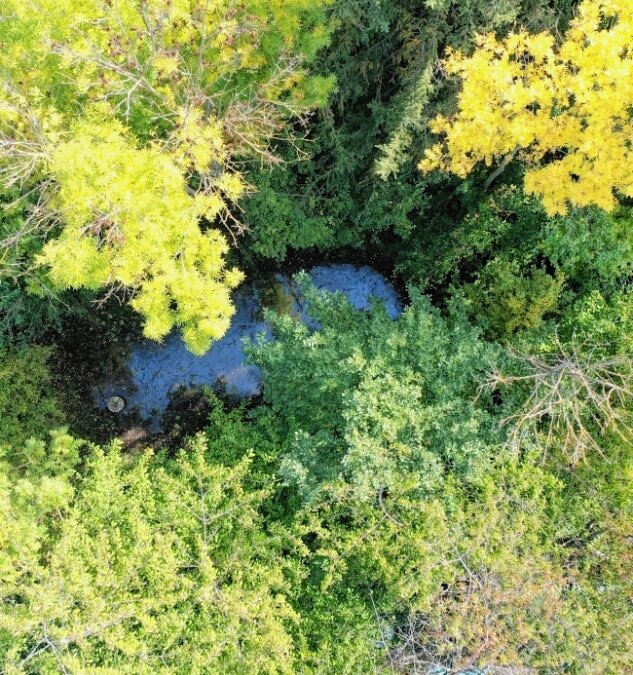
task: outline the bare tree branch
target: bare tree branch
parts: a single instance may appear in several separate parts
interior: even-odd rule
[[[609,431],[616,433],[627,443],[631,438],[630,414],[626,411],[633,395],[633,362],[627,354],[619,354],[609,357],[596,356],[596,346],[574,341],[570,346],[564,346],[557,337],[557,353],[546,356],[530,355],[511,349],[509,353],[523,374],[510,374],[497,370],[490,372],[481,390],[494,391],[504,388],[525,389],[525,399],[518,409],[501,422],[510,428],[509,444],[517,449],[526,442],[538,443],[546,451],[556,446],[561,448],[573,466],[592,451],[604,456],[601,439]]]

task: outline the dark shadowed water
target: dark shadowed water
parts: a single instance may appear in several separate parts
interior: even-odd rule
[[[245,338],[253,340],[260,334],[270,336],[270,329],[263,319],[263,304],[284,305],[297,316],[306,319],[306,306],[296,285],[288,276],[278,275],[271,287],[264,291],[253,286],[244,286],[234,297],[236,311],[227,334],[214,344],[205,355],[198,357],[187,350],[179,334],[174,332],[161,343],[146,341],[133,345],[128,363],[129,377],[126,381],[106,382],[95,391],[96,403],[105,408],[109,396],[120,395],[126,397],[128,410],[136,408],[145,420],[153,419],[156,425],[160,415],[167,408],[171,395],[183,387],[222,384],[227,392],[243,397],[257,395],[260,389],[259,371],[256,367],[245,363],[243,344]],[[395,289],[381,274],[366,266],[341,264],[316,267],[309,271],[312,282],[318,289],[342,292],[357,309],[369,309],[372,296],[384,301],[389,315],[394,319],[401,313],[402,307]],[[276,296],[274,303],[266,302],[271,293]]]

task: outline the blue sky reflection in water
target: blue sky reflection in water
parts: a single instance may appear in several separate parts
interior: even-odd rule
[[[236,313],[226,335],[214,344],[206,354],[200,357],[194,355],[186,349],[179,333],[173,332],[161,343],[146,341],[133,345],[128,365],[131,375],[131,382],[121,387],[107,386],[101,389],[98,395],[101,404],[118,389],[126,396],[129,410],[136,407],[141,415],[147,419],[164,411],[169,403],[170,395],[182,387],[212,385],[222,382],[228,391],[243,397],[251,396],[259,393],[260,381],[258,369],[245,363],[243,344],[245,337],[253,341],[261,333],[271,334],[269,328],[263,320],[260,293],[254,286],[246,285],[235,294]],[[321,290],[343,293],[357,309],[369,309],[372,296],[384,301],[389,315],[395,319],[403,309],[394,287],[378,272],[366,266],[340,264],[314,267],[309,273],[314,285]],[[283,291],[292,293],[293,313],[305,318],[306,308],[289,277],[278,276],[277,281]]]

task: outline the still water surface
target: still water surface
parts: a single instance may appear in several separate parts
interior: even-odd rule
[[[223,384],[228,392],[244,397],[256,395],[260,389],[260,378],[258,368],[246,363],[243,340],[253,340],[260,334],[270,336],[270,328],[263,319],[261,292],[254,286],[245,286],[235,294],[236,313],[227,334],[206,353],[198,358],[186,349],[179,334],[175,331],[161,343],[145,341],[132,345],[128,363],[129,381],[106,382],[95,391],[96,402],[101,407],[105,407],[108,397],[114,395],[124,395],[129,410],[136,408],[143,419],[157,421],[160,415],[167,408],[171,395],[182,387]],[[366,266],[355,266],[348,263],[315,267],[308,272],[313,284],[320,290],[343,293],[357,309],[369,309],[371,296],[383,301],[390,316],[395,319],[403,309],[394,287],[378,272]],[[276,275],[274,282],[277,294],[285,295],[294,315],[307,320],[306,305],[294,281],[286,275]]]

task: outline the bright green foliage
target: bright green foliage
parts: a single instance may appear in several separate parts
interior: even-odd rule
[[[489,667],[533,668],[545,672],[581,672],[587,662],[599,673],[626,672],[631,666],[630,640],[612,639],[610,621],[620,621],[628,637],[633,618],[629,605],[633,590],[622,566],[630,557],[630,506],[621,507],[630,496],[629,473],[628,445],[609,426],[601,442],[605,454],[587,458],[577,473],[561,473],[562,451],[543,461],[543,443],[533,454],[525,451],[539,436],[518,447],[509,442],[513,427],[500,421],[517,412],[533,391],[519,383],[492,402],[478,385],[494,364],[513,369],[513,363],[457,316],[444,320],[417,294],[401,318],[392,322],[379,309],[368,315],[351,309],[344,300],[308,292],[322,329],[314,333],[287,316],[275,320],[276,343],[261,343],[252,354],[264,371],[266,405],[253,420],[268,434],[276,424],[281,450],[279,472],[302,496],[305,508],[293,512],[298,531],[312,551],[305,561],[311,570],[296,606],[304,620],[304,639],[312,646],[306,662],[318,673],[341,670],[324,607],[342,614],[346,635],[355,636],[348,671],[429,672],[438,665],[450,671]],[[576,310],[575,325],[611,353],[616,335],[625,340],[629,314],[622,300],[608,312],[597,302]],[[556,425],[550,445],[563,444],[567,429]],[[557,342],[541,330],[541,350],[555,350]],[[357,619],[349,623],[342,608],[352,608]],[[367,628],[372,612],[375,618],[373,643]],[[583,497],[578,480],[594,486]],[[385,649],[376,665],[376,649]],[[322,650],[335,655],[329,662]],[[548,434],[545,421],[539,433]]]
[[[596,673],[625,672],[631,667],[630,633],[633,617],[628,606],[633,588],[623,568],[631,555],[622,534],[630,529],[630,503],[619,511],[631,496],[630,483],[619,481],[610,472],[591,469],[581,480],[593,479],[592,490],[580,499],[575,477],[562,479],[529,458],[525,461],[501,461],[489,468],[489,474],[466,482],[449,478],[438,496],[424,502],[404,491],[387,492],[378,503],[355,502],[344,484],[330,488],[300,516],[300,528],[314,549],[309,597],[322,595],[335,605],[363,598],[367,608],[374,613],[385,655],[385,672],[430,672],[439,667],[455,672],[477,667],[532,668],[546,672],[581,672],[588,662]],[[360,641],[365,620],[359,608],[356,629]],[[621,623],[623,630],[616,635],[610,629],[612,619]],[[631,467],[622,467],[627,477]]]
[[[5,472],[1,555],[4,606],[0,618],[0,645],[9,666],[30,657],[31,672],[109,669],[116,672],[301,672],[319,674],[409,672],[413,663],[424,672],[439,665],[450,670],[489,666],[580,672],[590,662],[595,673],[626,672],[631,668],[633,621],[630,578],[631,460],[618,435],[605,438],[608,463],[596,455],[571,474],[533,452],[516,457],[503,450],[504,433],[496,424],[514,402],[510,396],[497,414],[483,392],[476,401],[477,382],[499,354],[459,317],[444,319],[416,294],[409,310],[394,322],[378,307],[370,314],[354,311],[340,298],[311,296],[323,330],[312,334],[289,316],[276,320],[278,340],[253,350],[266,371],[267,402],[252,413],[214,407],[208,434],[175,462],[147,455],[136,461],[89,447],[88,467],[79,474],[79,447],[65,433],[56,434],[50,448],[34,441],[25,445],[21,472]],[[608,310],[597,300],[577,310],[575,323],[602,341],[629,331],[624,301]],[[301,507],[286,489],[259,493],[256,484],[279,484],[269,472],[279,470],[305,497]],[[255,474],[246,469],[251,448],[256,453]],[[614,636],[613,621],[623,628]]]
[[[568,341],[575,336],[580,340],[591,346],[599,356],[619,353],[624,354],[630,354],[633,348],[633,294],[629,288],[625,287],[612,295],[603,294],[596,290],[591,292],[568,308],[559,325],[560,334]]]
[[[595,288],[609,294],[618,290],[622,281],[630,274],[633,267],[633,213],[630,207],[620,209],[613,214],[608,214],[598,209],[588,209],[574,213],[569,217],[564,217],[548,220],[545,226],[543,240],[540,245],[543,252],[563,273],[568,279],[573,279],[575,285],[586,291]]]
[[[60,288],[109,287],[113,292],[137,292],[135,306],[146,319],[146,335],[159,340],[175,325],[182,327],[187,345],[199,353],[225,331],[232,310],[227,294],[241,279],[240,273],[223,269],[227,243],[220,231],[199,232],[198,219],[231,221],[230,206],[245,193],[246,183],[233,164],[238,155],[272,159],[268,141],[283,134],[285,120],[300,117],[325,99],[333,83],[331,79],[308,75],[304,67],[329,40],[323,2],[250,0],[243,4],[153,0],[144,3],[64,0],[31,2],[9,0],[0,11],[0,136],[2,140],[0,176],[6,184],[41,193],[30,223],[42,236],[62,232],[46,246],[39,263],[50,266],[52,278]]]
[[[297,606],[301,617],[300,632],[297,640],[301,648],[300,672],[309,675],[355,675],[359,673],[389,673],[384,651],[380,646],[381,628],[374,609],[356,589],[342,587],[334,592],[331,588],[324,591],[315,583],[297,588]],[[312,570],[317,577],[321,571],[318,563]]]
[[[291,643],[287,630],[295,616],[283,596],[284,586],[278,539],[264,535],[256,508],[264,495],[244,492],[242,484],[248,460],[231,469],[205,463],[205,439],[200,436],[189,451],[181,453],[173,465],[161,467],[149,453],[130,466],[115,446],[107,451],[94,449],[83,477],[70,483],[65,475],[51,472],[16,480],[2,470],[2,529],[0,551],[2,613],[0,617],[0,650],[3,673],[107,672],[126,673],[291,673]]]
[[[596,291],[607,297],[616,292],[632,269],[633,237],[630,208],[622,208],[612,215],[598,209],[577,209],[564,216],[549,219],[537,200],[525,196],[517,185],[503,185],[469,205],[469,210],[452,214],[442,202],[437,214],[416,231],[416,244],[400,251],[399,271],[416,285],[447,302],[451,296],[467,300],[471,319],[484,327],[488,336],[505,339],[515,331],[538,326],[544,318],[560,317],[575,300]]]
[[[12,350],[0,350],[0,447],[7,451],[10,446],[19,448],[31,437],[38,438],[63,422],[63,418],[58,399],[52,387],[48,361],[51,355],[50,349],[31,345],[28,349]]]
[[[546,315],[551,314],[557,309],[559,296],[564,283],[564,275],[558,274],[554,277],[541,268],[531,267],[526,272],[522,272],[519,265],[502,260],[493,260],[482,270],[476,282],[464,287],[464,297],[470,304],[469,309],[473,317],[485,326],[489,335],[498,338],[506,338],[518,330],[538,327]]]
[[[421,669],[507,666],[579,673],[589,661],[595,673],[626,672],[631,666],[632,616],[628,606],[633,590],[627,567],[631,514],[631,464],[625,453],[613,453],[614,464],[590,463],[573,475],[552,471],[536,457],[492,461],[486,474],[464,479],[448,474],[440,490],[425,500],[402,483],[372,500],[358,499],[343,480],[332,481],[308,507],[294,514],[293,537],[286,535],[269,511],[266,531],[258,508],[265,494],[246,488],[248,458],[228,469],[204,458],[218,449],[201,437],[173,463],[148,454],[134,461],[122,458],[116,447],[104,452],[94,447],[87,467],[78,475],[78,443],[59,432],[48,449],[41,442],[25,446],[25,455],[34,458],[20,474],[2,469],[0,560],[1,581],[0,646],[4,673],[77,671],[81,672],[256,673],[304,672],[324,675],[407,672],[413,662]],[[266,426],[245,424],[233,413],[215,412],[215,426],[225,417],[236,447],[243,432],[255,444],[267,435]],[[615,635],[611,629],[615,620],[623,629]]]
[[[517,336],[510,350],[512,359],[498,370],[491,371],[488,382],[500,395],[507,413],[510,432],[509,443],[518,447],[534,445],[545,455],[550,453],[562,464],[576,466],[593,453],[607,460],[612,436],[625,448],[630,448],[633,401],[633,364],[631,360],[631,338],[633,327],[633,299],[630,292],[617,293],[607,300],[599,292],[593,292],[569,307],[559,324]]]
[[[332,296],[309,293],[322,329],[315,333],[289,316],[274,319],[276,342],[262,343],[253,351],[253,359],[263,370],[265,397],[277,421],[287,432],[287,447],[281,470],[287,481],[296,484],[306,498],[312,498],[322,484],[344,475],[359,495],[369,498],[377,491],[403,485],[424,495],[434,491],[441,483],[446,467],[463,476],[483,471],[490,457],[498,452],[494,420],[484,405],[473,404],[480,378],[496,351],[480,339],[477,332],[458,319],[444,321],[425,298],[413,294],[412,304],[396,322],[378,308],[369,314],[353,310],[345,300]]]

